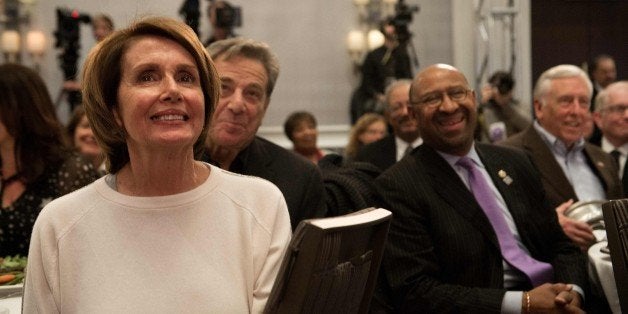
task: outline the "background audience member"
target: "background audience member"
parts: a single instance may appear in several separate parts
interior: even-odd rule
[[[317,142],[318,137],[317,122],[315,118],[311,113],[303,111],[299,111],[290,114],[284,123],[284,133],[293,144],[293,151],[309,160],[315,164],[324,156],[329,153],[329,152],[319,148]]]
[[[610,55],[604,54],[599,54],[590,63],[589,71],[591,80],[593,84],[593,91],[591,100],[592,104],[590,108],[592,112],[595,108],[595,102],[598,94],[606,87],[617,79],[616,65],[614,59]],[[594,129],[592,134],[589,139],[590,142],[595,143],[599,146],[602,134],[597,125],[593,125]]]
[[[95,134],[109,162],[109,174],[84,189],[50,203],[42,212],[35,225],[29,258],[23,303],[23,312],[108,312],[174,313],[186,309],[201,313],[223,312],[240,313],[258,313],[263,310],[291,236],[288,214],[285,201],[277,188],[265,180],[233,174],[194,159],[201,156],[213,109],[219,97],[219,77],[197,35],[186,25],[174,19],[155,17],[145,19],[109,36],[87,57],[83,78],[84,104]]]
[[[574,65],[559,65],[545,71],[538,79],[534,89],[534,105],[536,121],[524,131],[506,140],[502,144],[522,149],[528,153],[541,174],[543,186],[552,204],[556,209],[560,223],[564,231],[570,238],[584,249],[596,241],[591,228],[587,224],[566,217],[564,213],[574,201],[583,201],[613,199],[622,197],[622,190],[617,174],[617,168],[609,155],[603,152],[600,148],[585,141],[583,136],[590,118],[589,108],[592,91],[592,85],[584,71]]]
[[[92,17],[91,23],[92,27],[93,35],[96,41],[100,42],[114,31],[114,25],[113,21],[110,16],[103,14],[97,14]]]
[[[390,230],[383,262],[384,276],[392,289],[391,297],[398,313],[529,313],[561,311],[582,314],[583,288],[587,286],[586,259],[562,232],[542,190],[538,174],[526,155],[507,148],[473,142],[476,125],[476,98],[464,75],[449,65],[438,64],[428,67],[417,75],[412,85],[411,95],[412,111],[417,120],[424,143],[377,178],[376,185],[384,200],[383,207],[392,210],[394,217]]]
[[[522,113],[527,109],[522,108],[521,103],[513,97],[513,90],[515,82],[511,74],[504,71],[497,71],[491,75],[486,86],[482,87],[481,102],[478,113],[478,125],[476,138],[482,141],[493,143],[506,139],[507,137],[523,131],[530,123],[530,119]]]
[[[610,56],[605,54],[601,54],[594,58],[590,68],[591,78],[593,84],[594,92],[594,97],[605,88],[612,83],[617,79],[617,74],[616,67],[614,59]]]
[[[91,160],[93,167],[100,175],[104,175],[106,173],[106,169],[104,159],[105,157],[100,147],[97,142],[92,130],[84,108],[82,105],[76,107],[70,120],[67,126],[67,130],[70,140],[76,149],[89,160]]]
[[[0,168],[2,177],[0,191],[2,206],[0,210],[0,256],[20,254],[27,255],[33,225],[37,216],[43,207],[53,199],[77,189],[94,181],[97,175],[89,162],[76,153],[68,146],[63,127],[57,118],[54,107],[46,86],[37,73],[30,69],[16,64],[0,64]]]
[[[321,174],[317,167],[303,158],[271,142],[256,136],[270,102],[272,92],[279,74],[279,64],[275,55],[265,43],[243,38],[234,38],[215,42],[207,48],[218,70],[222,84],[220,98],[211,122],[211,128],[207,139],[205,160],[233,172],[261,177],[270,181],[279,187],[287,202],[293,230],[302,219],[324,217],[326,211],[324,196],[324,189]]]
[[[412,80],[399,80],[390,84],[386,90],[386,103],[385,116],[393,132],[382,139],[362,147],[354,160],[368,162],[378,167],[383,171],[401,159],[413,149],[420,145],[422,142],[416,120],[409,112],[409,91]]]
[[[358,119],[351,129],[348,142],[344,152],[347,161],[351,161],[354,160],[358,152],[363,146],[381,139],[387,134],[387,125],[385,117],[376,113],[366,113]]]
[[[384,44],[368,53],[365,58],[360,70],[361,74],[361,82],[359,86],[354,92],[351,98],[351,105],[350,109],[351,119],[353,125],[362,114],[369,112],[381,113],[384,109],[385,95],[385,88],[393,81],[397,79],[412,79],[412,70],[410,58],[408,54],[406,45],[400,45],[396,32],[393,18],[389,18],[380,24],[380,30],[384,37]]]
[[[103,40],[103,39],[114,31],[114,25],[113,21],[110,16],[103,14],[95,14],[91,19],[92,29],[92,33],[97,43]],[[81,83],[76,80],[68,80],[64,82],[62,87],[64,92],[80,92],[81,88]]]
[[[620,81],[609,85],[597,95],[596,106],[594,114],[594,119],[596,124],[602,132],[602,136],[600,145],[602,150],[610,154],[617,161],[619,170],[619,176],[622,181],[624,197],[628,197],[628,169],[626,163],[628,152],[628,81]]]
[[[211,36],[203,43],[206,47],[216,41],[231,38],[236,36],[233,31],[234,24],[232,25],[234,21],[233,11],[233,7],[230,2],[221,0],[210,0],[207,13],[211,27]],[[225,10],[221,12],[228,14],[219,14],[218,10]]]

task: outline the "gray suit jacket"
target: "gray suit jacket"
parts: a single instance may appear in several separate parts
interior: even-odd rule
[[[530,157],[540,173],[543,185],[548,197],[551,201],[553,208],[570,199],[578,200],[574,190],[548,146],[531,124],[526,130],[500,143],[500,144],[517,148],[524,150]],[[602,183],[605,191],[607,199],[613,199],[622,198],[622,187],[618,177],[617,165],[613,162],[612,157],[604,152],[598,147],[589,143],[585,143],[584,153],[592,169]]]
[[[461,313],[499,313],[504,295],[502,257],[497,238],[488,219],[470,192],[452,168],[435,150],[424,144],[413,151],[412,155],[396,163],[376,180],[378,190],[384,200],[382,206],[394,212],[383,263],[383,272],[398,312]],[[511,212],[522,241],[534,258],[553,264],[556,282],[572,283],[583,287],[587,287],[586,259],[580,251],[563,233],[540,185],[538,173],[525,155],[512,149],[484,144],[475,144],[478,153]],[[509,185],[499,178],[498,174],[502,169],[513,179]]]

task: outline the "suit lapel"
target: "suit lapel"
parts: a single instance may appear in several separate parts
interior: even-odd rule
[[[610,186],[612,186],[614,180],[613,177],[613,171],[617,171],[615,170],[610,171],[607,169],[611,169],[615,168],[608,164],[604,160],[603,155],[601,155],[592,148],[592,145],[586,145],[585,143],[584,152],[585,156],[590,166],[603,185],[607,198],[610,198],[609,195]]]
[[[523,141],[523,145],[526,150],[533,153],[531,155],[535,165],[544,179],[544,181],[553,186],[554,189],[560,194],[561,198],[566,200],[571,198],[576,199],[575,193],[570,183],[567,179],[561,168],[550,149],[537,132],[532,125],[526,131]]]
[[[242,151],[243,164],[244,168],[242,172],[243,174],[261,177],[271,181],[271,178],[275,178],[275,173],[272,167],[269,166],[273,161],[272,157],[268,153],[260,140],[256,137],[247,148],[245,153]]]
[[[500,193],[506,204],[508,210],[519,229],[519,225],[517,222],[523,221],[520,219],[525,219],[525,214],[526,210],[523,206],[524,202],[521,198],[522,195],[520,190],[516,190],[510,186],[517,178],[513,175],[517,172],[508,161],[503,159],[501,155],[497,154],[491,154],[485,152],[491,148],[487,146],[476,145],[476,149],[493,182],[493,183]]]
[[[488,219],[470,191],[466,187],[458,175],[452,168],[437,152],[425,145],[420,145],[415,154],[419,161],[424,166],[436,193],[450,206],[466,219],[495,246],[499,247],[495,233]]]

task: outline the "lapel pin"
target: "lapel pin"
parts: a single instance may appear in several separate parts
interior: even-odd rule
[[[503,170],[499,170],[498,172],[498,176],[503,180],[505,184],[510,185],[513,181],[513,179]]]
[[[597,164],[598,167],[600,168],[604,168],[604,163],[602,161],[598,161]]]

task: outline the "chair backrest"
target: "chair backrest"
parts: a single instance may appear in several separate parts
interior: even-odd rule
[[[392,215],[388,210],[382,209],[368,208],[346,215],[337,217],[305,220],[298,225],[282,263],[281,268],[265,309],[265,313],[366,313],[377,281],[377,276]]]
[[[620,200],[614,200],[607,202],[602,205],[602,209],[605,223],[608,242],[616,285],[622,312],[628,313],[628,199],[622,199]]]

